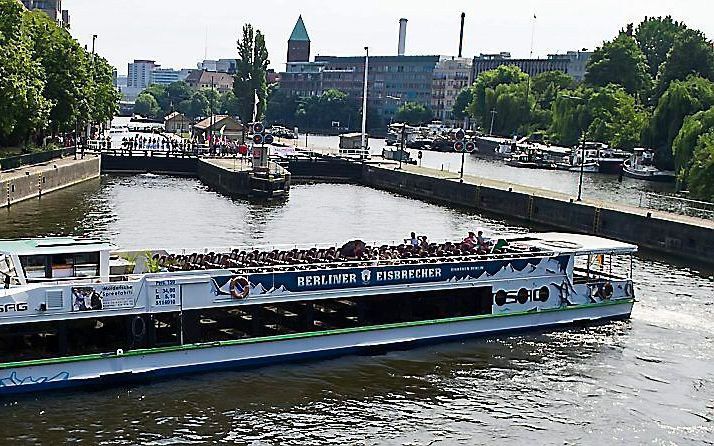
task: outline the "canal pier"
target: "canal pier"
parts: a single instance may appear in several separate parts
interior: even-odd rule
[[[714,265],[714,221],[654,210],[649,210],[602,200],[585,199],[579,202],[567,194],[468,175],[460,179],[456,173],[404,164],[400,170],[392,164],[378,165],[364,165],[361,184],[419,199],[463,207],[547,227],[607,237],[635,244],[658,253]]]
[[[95,178],[99,177],[101,169],[101,157],[92,155],[86,155],[76,158],[71,156],[55,159],[37,164],[24,166],[0,172],[0,208],[8,206],[24,200],[40,197],[45,194]]]

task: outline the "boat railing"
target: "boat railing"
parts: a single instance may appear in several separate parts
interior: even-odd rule
[[[573,277],[575,283],[587,283],[596,282],[604,280],[617,280],[615,281],[627,280],[628,278],[620,275],[614,274],[610,272],[600,271],[595,269],[591,269],[579,267],[574,267],[573,271],[574,271]]]
[[[156,272],[128,273],[98,276],[67,277],[61,278],[34,278],[27,281],[29,285],[50,285],[59,286],[72,284],[83,285],[91,285],[110,284],[116,282],[138,282],[144,279],[168,279],[199,274],[213,275],[223,272],[238,275],[281,273],[295,271],[307,272],[335,269],[399,266],[434,266],[440,264],[465,263],[492,260],[511,260],[529,258],[544,258],[558,255],[553,251],[524,251],[520,252],[510,252],[468,255],[404,258],[346,259],[323,262],[305,263],[291,263],[233,268],[235,267],[202,269],[177,269],[172,271],[168,269]]]

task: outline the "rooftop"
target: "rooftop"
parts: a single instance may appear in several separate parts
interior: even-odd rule
[[[70,237],[49,237],[47,238],[7,240],[0,240],[0,252],[12,253],[20,255],[51,254],[78,253],[79,252],[94,252],[114,249],[114,245],[96,240]]]
[[[305,41],[309,42],[310,40],[303,21],[302,17],[300,15],[290,36],[288,41]]]

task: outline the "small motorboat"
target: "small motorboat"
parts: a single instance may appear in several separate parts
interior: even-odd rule
[[[653,154],[645,149],[641,148],[635,148],[632,156],[623,162],[623,174],[630,178],[658,182],[673,182],[677,179],[675,173],[671,171],[664,171],[659,169],[653,165]]]

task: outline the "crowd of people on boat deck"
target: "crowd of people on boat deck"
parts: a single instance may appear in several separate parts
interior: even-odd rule
[[[194,253],[187,255],[170,254],[166,255],[155,254],[152,259],[161,270],[166,271],[213,269],[260,268],[278,266],[293,266],[323,264],[338,264],[342,262],[360,261],[389,263],[390,261],[402,263],[430,261],[437,262],[445,257],[457,259],[493,253],[502,253],[508,250],[507,244],[503,239],[493,246],[479,230],[478,234],[469,231],[469,235],[460,242],[430,243],[425,235],[417,237],[415,232],[401,244],[394,246],[387,245],[370,246],[359,240],[351,241],[340,247],[262,251],[258,250],[249,251],[236,249],[229,253]]]

